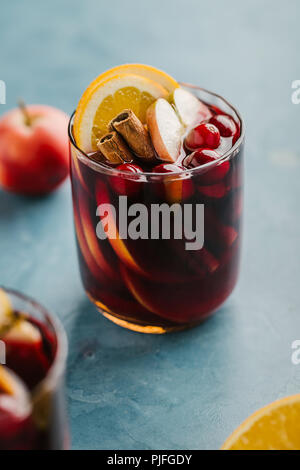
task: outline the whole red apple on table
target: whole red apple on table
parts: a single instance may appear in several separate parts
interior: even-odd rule
[[[68,134],[67,130],[69,117],[61,110],[45,105],[21,105],[20,108],[13,109],[1,117],[0,122],[0,184],[7,190],[22,194],[35,195],[45,194],[55,189],[67,176],[69,171],[68,142]]]

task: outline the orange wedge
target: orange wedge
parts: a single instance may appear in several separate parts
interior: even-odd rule
[[[222,447],[223,450],[300,450],[300,394],[281,399],[272,403],[256,412],[244,421],[225,442]]]
[[[10,299],[8,295],[4,290],[0,288],[0,337],[6,333],[6,332],[14,322],[13,312],[13,308]]]
[[[0,317],[5,318],[3,317],[9,316],[12,314],[13,310],[9,297],[4,290],[0,288]]]
[[[135,271],[141,275],[145,275],[145,274],[141,267],[137,263],[130,252],[126,245],[124,241],[120,236],[114,217],[107,209],[107,224],[109,229],[107,231],[105,226],[103,226],[106,233],[111,246],[121,261]],[[96,198],[98,206],[102,204],[107,204],[107,208],[110,203],[109,195],[105,184],[98,180],[96,190]],[[103,219],[101,219],[101,223],[104,224]]]
[[[7,394],[12,395],[14,394],[14,387],[11,378],[10,374],[4,366],[0,365],[0,391],[1,391]]]
[[[87,153],[97,150],[96,141],[108,131],[108,125],[111,120],[124,109],[131,109],[139,118],[144,124],[146,120],[146,112],[149,106],[157,99],[162,97],[166,99],[169,95],[178,85],[176,81],[163,72],[155,68],[140,64],[130,64],[116,67],[98,76],[89,86],[80,100],[75,115],[73,133],[77,144],[81,149]]]
[[[106,260],[100,249],[95,229],[92,223],[87,206],[86,202],[83,198],[79,200],[79,207],[82,223],[83,232],[90,252],[93,256],[100,269],[105,273],[108,277],[113,278],[115,277],[114,271],[111,266]]]
[[[105,72],[98,77],[99,79],[100,77],[104,80],[110,78],[118,74],[132,74],[141,76],[153,81],[159,84],[167,90],[171,94],[179,85],[174,78],[169,75],[163,71],[152,66],[136,63],[138,64],[125,64],[117,66]],[[97,79],[92,83],[95,83]]]

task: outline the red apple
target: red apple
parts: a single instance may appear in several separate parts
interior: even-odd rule
[[[0,119],[0,183],[6,189],[18,193],[32,195],[45,194],[55,189],[68,175],[69,165],[68,135],[67,130],[69,117],[62,111],[52,107],[43,105],[31,105],[26,107],[22,106],[7,113]]]

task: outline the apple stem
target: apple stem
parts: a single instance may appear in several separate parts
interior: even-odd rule
[[[25,123],[25,125],[30,126],[32,122],[32,120],[28,112],[28,110],[25,103],[21,98],[18,102],[18,105],[23,115]]]

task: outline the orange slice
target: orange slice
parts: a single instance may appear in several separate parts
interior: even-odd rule
[[[98,76],[89,86],[80,100],[75,115],[73,132],[77,144],[81,149],[87,153],[97,150],[96,141],[108,131],[108,125],[111,120],[124,109],[131,109],[139,118],[144,124],[146,119],[146,112],[148,107],[157,99],[162,97],[166,98],[178,85],[176,81],[163,72],[151,67],[140,64],[133,64],[116,67]]]
[[[104,183],[98,180],[96,190],[96,198],[98,206],[102,204],[107,204],[107,209],[106,222],[101,219],[101,223],[103,224],[103,228],[106,233],[111,246],[121,261],[135,271],[141,275],[145,275],[145,274],[141,267],[137,263],[130,252],[126,245],[124,241],[120,236],[116,223],[114,216],[109,210],[110,198],[106,187]],[[108,230],[106,228],[106,223],[107,223]]]
[[[13,311],[13,309],[9,297],[4,290],[0,288],[0,319],[11,315]]]
[[[141,76],[153,81],[159,84],[167,90],[171,94],[179,85],[174,78],[169,75],[163,71],[152,66],[147,65],[143,64],[123,64],[110,69],[99,76],[104,80],[105,80],[114,76],[121,73],[124,74],[132,74]]]
[[[4,443],[8,441],[13,434],[14,436],[17,430],[22,429],[22,423],[25,419],[27,420],[32,411],[32,406],[30,400],[30,394],[22,380],[14,374],[15,373],[5,366],[0,366],[0,399],[1,421],[1,425],[6,423],[7,419],[13,424],[9,427],[5,426],[6,431],[3,436],[4,440]]]
[[[76,212],[74,214],[74,223],[76,231],[76,236],[80,250],[81,253],[88,267],[95,278],[99,278],[102,279],[103,273],[96,262],[93,256],[90,252],[82,229],[81,223],[78,216]]]
[[[0,391],[9,395],[13,395],[14,393],[14,387],[12,382],[11,377],[7,370],[4,366],[0,365]]]
[[[14,322],[13,309],[10,299],[7,293],[2,289],[0,289],[0,338],[9,330],[11,326]]]
[[[115,280],[118,278],[116,270],[106,259],[100,248],[98,240],[96,236],[96,231],[91,220],[87,206],[86,202],[83,198],[79,200],[79,208],[82,224],[82,228],[89,251],[93,257],[96,263],[104,275],[109,278]]]
[[[256,412],[244,421],[225,442],[222,447],[223,450],[300,450],[300,394],[281,399],[272,403]]]

